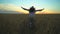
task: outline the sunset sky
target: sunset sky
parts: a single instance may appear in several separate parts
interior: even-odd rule
[[[12,11],[10,12],[15,11],[22,13],[28,13],[28,11],[23,10],[21,7],[21,6],[28,9],[32,6],[33,6],[37,9],[35,10],[45,8],[42,12],[37,11],[39,12],[35,12],[39,14],[41,13],[42,14],[47,13],[45,14],[54,13],[60,13],[60,0],[0,0],[0,13],[2,13],[2,11],[10,11],[8,12]]]

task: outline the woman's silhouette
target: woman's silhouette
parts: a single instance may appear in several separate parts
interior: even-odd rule
[[[33,6],[29,9],[28,9],[21,7],[22,8],[25,10],[29,11],[30,14],[34,14],[36,11],[40,11],[44,10],[44,8],[39,10],[35,10],[34,6]]]
[[[36,11],[41,11],[45,9],[35,10],[34,6],[33,6],[29,9],[28,9],[21,7],[22,8],[25,10],[29,11],[29,21],[27,25],[28,26],[30,30],[30,34],[34,31],[35,31],[36,28],[34,22],[35,24],[34,15]]]

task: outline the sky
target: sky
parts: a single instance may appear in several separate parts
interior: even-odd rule
[[[22,13],[28,13],[28,11],[22,9],[21,6],[28,9],[32,6],[33,6],[37,9],[35,10],[40,9],[44,8],[44,10],[40,12],[39,11],[35,13],[40,13],[38,14],[43,13],[41,14],[46,13],[46,14],[53,13],[60,13],[60,0],[0,0],[0,14],[2,10],[3,11],[16,11]]]

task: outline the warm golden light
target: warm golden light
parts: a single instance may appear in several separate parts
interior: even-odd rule
[[[41,11],[38,11],[34,14],[52,14],[53,12],[49,10],[45,10]],[[17,10],[18,12],[26,14],[29,14],[29,11],[23,10]]]
[[[8,4],[6,7],[4,4],[0,4],[0,9],[8,11],[16,11],[21,13],[22,14],[29,14],[29,11],[24,10],[19,6],[17,6],[13,4]],[[43,11],[38,11],[34,14],[52,14],[59,13],[57,11],[45,8]],[[37,8],[38,8],[38,7],[37,6]]]

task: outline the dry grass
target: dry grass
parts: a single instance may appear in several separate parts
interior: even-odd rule
[[[27,23],[29,23],[28,19],[29,21],[29,17],[26,13],[26,15],[22,14],[0,14],[0,34],[29,34],[29,32],[31,34],[30,32],[29,28],[27,27],[26,26]],[[35,15],[34,19],[36,20],[34,22],[35,26],[35,30],[33,30],[33,33],[34,34],[60,34],[60,14],[42,14],[38,15]]]

